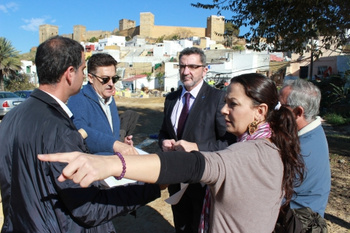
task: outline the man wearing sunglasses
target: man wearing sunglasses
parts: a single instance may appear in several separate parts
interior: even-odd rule
[[[78,129],[82,129],[87,133],[86,142],[90,153],[99,154],[108,154],[118,152],[124,154],[135,152],[132,146],[132,136],[125,137],[124,143],[120,141],[120,120],[117,107],[114,99],[115,89],[114,84],[120,79],[116,74],[116,68],[117,62],[111,55],[104,53],[98,53],[91,56],[88,62],[87,68],[88,74],[88,84],[84,85],[79,94],[71,97],[68,101],[68,106],[73,113],[73,121]]]

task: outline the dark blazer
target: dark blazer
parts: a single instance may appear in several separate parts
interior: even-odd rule
[[[225,92],[214,88],[210,86],[205,82],[204,82],[191,108],[186,122],[184,128],[182,139],[191,142],[196,142],[200,151],[215,151],[226,148],[230,142],[227,141],[229,134],[226,133],[226,125],[224,117],[221,113],[221,110],[224,105],[224,100]],[[166,98],[164,106],[164,119],[159,134],[159,145],[161,148],[163,139],[173,139],[178,140],[176,133],[173,128],[173,125],[171,121],[171,115],[174,107],[177,101],[181,96],[181,89],[169,94]],[[231,140],[233,137],[231,134]]]
[[[196,142],[200,151],[217,151],[225,148],[230,144],[234,142],[235,138],[232,134],[226,132],[226,123],[224,117],[221,113],[221,110],[224,105],[224,100],[225,92],[214,88],[204,82],[191,108],[183,130],[182,139],[191,142]],[[198,232],[198,228],[205,192],[205,188],[200,184],[190,184],[183,196],[178,204],[172,206],[173,213],[176,232]],[[181,96],[181,89],[169,94],[166,98],[164,106],[164,119],[159,134],[159,145],[162,149],[162,141],[166,139],[173,139],[178,140],[171,121],[171,115],[174,107],[177,101]],[[180,184],[168,186],[170,196],[180,190]]]
[[[1,232],[61,232],[93,233],[104,232],[116,232],[111,220],[118,215],[123,215],[160,196],[159,186],[150,184],[144,185],[119,186],[115,188],[105,189],[100,189],[100,182],[95,182],[87,188],[83,188],[71,181],[59,182],[57,178],[67,164],[42,162],[37,159],[38,154],[59,152],[80,151],[86,153],[87,149],[82,138],[72,121],[61,107],[52,97],[37,88],[27,100],[6,114],[0,125],[0,175],[1,193],[3,202],[4,222]]]

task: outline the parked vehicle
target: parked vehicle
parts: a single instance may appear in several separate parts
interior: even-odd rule
[[[15,91],[14,94],[18,95],[19,97],[27,99],[29,97],[33,90],[23,90],[19,91]]]
[[[0,92],[0,114],[1,118],[3,116],[12,109],[17,106],[24,101],[25,101],[25,98],[22,98],[11,92],[1,91]]]

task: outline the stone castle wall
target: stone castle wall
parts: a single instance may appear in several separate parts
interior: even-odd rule
[[[58,34],[58,26],[50,25],[46,24],[44,25],[40,25],[39,28],[39,42],[40,44],[49,38],[53,36],[59,35]]]
[[[183,38],[194,36],[201,37],[208,37],[218,42],[223,41],[224,25],[225,25],[224,18],[220,16],[211,16],[207,18],[207,28],[193,27],[167,26],[160,26],[154,25],[154,15],[149,12],[140,13],[140,25],[135,27],[135,21],[124,19],[119,20],[119,26],[120,30],[115,32],[118,35],[132,38],[138,35],[145,38],[154,39],[164,36],[178,35]],[[74,25],[72,34],[65,34],[64,36],[68,37],[80,42],[85,42],[94,37],[98,39],[105,38],[113,34],[111,31],[104,31],[100,30],[92,31],[86,31],[86,27],[83,25]],[[58,35],[58,26],[50,25],[46,24],[39,27],[39,42],[41,43],[52,36]]]
[[[136,22],[134,20],[122,19],[119,22],[119,30],[121,31],[126,30],[131,28],[135,28],[136,26]]]
[[[208,37],[215,41],[220,42],[224,41],[224,37],[223,36],[225,28],[225,24],[224,17],[220,16],[211,16],[207,18],[207,20],[206,37]]]
[[[153,38],[158,38],[162,36],[165,36],[178,35],[182,38],[190,37],[192,36],[205,37],[205,33],[206,29],[204,28],[185,27],[169,26],[154,26],[152,29],[152,30],[149,35],[146,36]]]

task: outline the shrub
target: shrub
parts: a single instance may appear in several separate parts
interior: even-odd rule
[[[15,92],[13,91],[24,90],[32,90],[36,88],[36,86],[32,83],[29,82],[29,77],[25,74],[18,74],[15,78],[11,79],[5,81],[5,90],[8,91]]]
[[[345,87],[345,80],[338,76],[333,76],[329,78],[324,79],[320,82],[313,81],[314,84],[319,87],[322,95],[321,102],[320,111],[322,115],[329,113],[336,113],[345,117],[350,117],[350,98],[349,89]]]
[[[334,113],[328,113],[326,114],[325,114],[323,118],[329,123],[333,125],[343,125],[347,123],[348,121],[349,123],[349,119],[342,116],[338,114]]]

